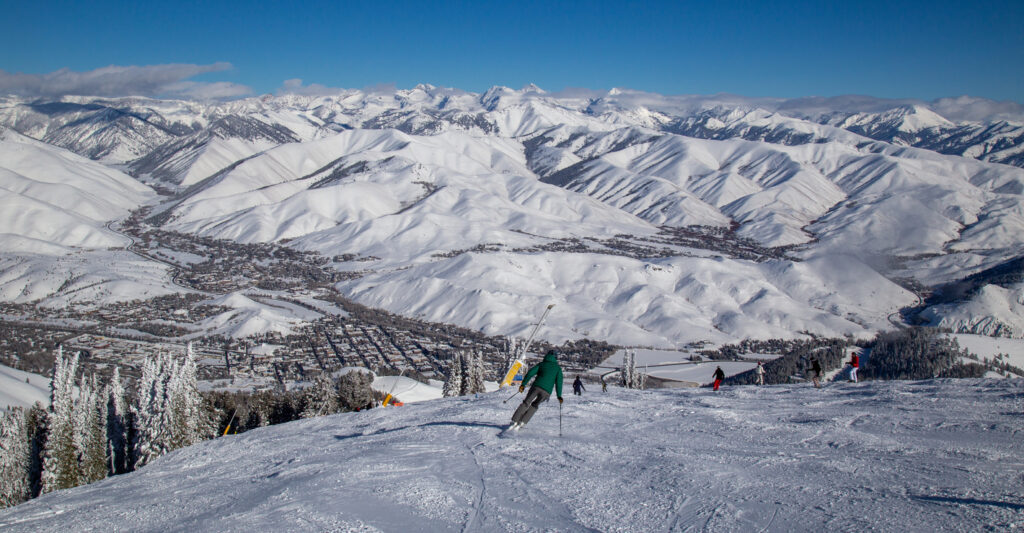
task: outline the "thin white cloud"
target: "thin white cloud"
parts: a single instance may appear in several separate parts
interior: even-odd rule
[[[995,101],[990,99],[966,96],[951,98],[940,98],[931,103],[932,109],[948,119],[956,121],[988,121],[1005,120],[1020,123],[1024,122],[1024,105],[1011,101]]]
[[[228,70],[232,68],[231,63],[220,62],[207,65],[177,64],[134,66],[119,66],[113,65],[89,71],[79,72],[63,69],[47,74],[10,73],[0,70],[0,92],[32,97],[56,97],[71,95],[116,97],[121,96],[147,96],[151,97],[170,96],[189,98],[226,98],[242,96],[253,93],[249,87],[228,82],[194,82],[187,79],[203,74]]]
[[[344,91],[344,89],[338,88],[333,88],[320,84],[303,85],[302,80],[298,78],[290,79],[284,81],[282,86],[275,92],[279,95],[290,94],[305,96],[323,96],[336,95]]]

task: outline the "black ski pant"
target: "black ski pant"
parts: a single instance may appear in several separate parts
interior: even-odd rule
[[[516,410],[512,418],[512,423],[520,423],[525,425],[532,417],[541,403],[548,400],[550,393],[538,387],[532,386],[529,390],[524,400]]]

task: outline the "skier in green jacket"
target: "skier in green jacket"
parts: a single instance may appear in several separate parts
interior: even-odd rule
[[[556,352],[551,349],[541,362],[531,367],[527,372],[519,389],[521,393],[532,378],[537,377],[522,403],[516,410],[512,417],[512,424],[510,429],[517,430],[528,423],[540,404],[548,400],[554,386],[559,403],[563,402],[562,394],[563,376],[562,370],[557,361]]]

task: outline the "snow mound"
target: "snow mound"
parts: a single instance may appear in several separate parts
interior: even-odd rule
[[[714,531],[973,530],[980,524],[1002,531],[1021,526],[1024,503],[1018,491],[1024,442],[1017,436],[1024,380],[937,380],[828,385],[822,391],[808,386],[728,387],[717,393],[704,389],[593,392],[542,405],[530,424],[516,434],[502,432],[515,406],[502,403],[507,391],[310,419],[221,438],[168,454],[139,471],[90,485],[56,492],[0,512],[0,528],[10,532],[50,530],[387,531],[670,531],[707,528]]]
[[[406,403],[410,403],[419,402],[441,398],[443,391],[441,387],[428,385],[407,377],[397,376],[375,376],[372,386],[373,389],[390,394],[399,401]]]
[[[240,292],[232,292],[203,302],[199,305],[209,305],[225,307],[230,309],[203,321],[198,325],[205,331],[237,338],[241,338],[260,333],[277,332],[286,336],[290,334],[303,323],[317,319],[322,315],[299,305],[279,300],[259,301]]]

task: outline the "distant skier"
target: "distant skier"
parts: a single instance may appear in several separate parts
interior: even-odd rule
[[[556,351],[550,350],[541,362],[531,367],[525,375],[518,391],[522,392],[527,384],[535,377],[537,377],[523,401],[513,414],[510,429],[517,430],[528,423],[541,403],[548,400],[553,388],[555,389],[559,403],[563,402],[562,394],[563,378],[562,370],[557,362]]]
[[[725,377],[724,372],[719,365],[713,375],[714,380],[713,385],[713,390],[718,391],[721,384]]]
[[[816,388],[821,388],[820,383],[820,378],[822,370],[820,363],[816,357],[811,359],[811,374],[813,383]]]
[[[576,376],[575,380],[573,384],[573,391],[574,395],[582,395],[582,391],[586,391],[579,376]]]
[[[850,381],[854,383],[858,382],[857,374],[859,366],[859,358],[856,352],[851,352],[851,358],[848,364],[850,365]]]
[[[764,379],[765,371],[762,362],[758,361],[755,371],[757,379],[757,385],[764,385]]]
[[[602,392],[606,393],[608,390],[607,386],[607,382],[602,378],[601,382],[602,388]]]

